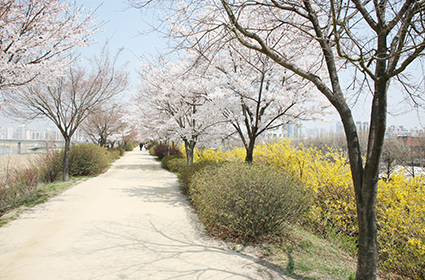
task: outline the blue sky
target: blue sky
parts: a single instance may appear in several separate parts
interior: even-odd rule
[[[151,28],[147,23],[153,21],[146,15],[142,15],[140,11],[130,7],[122,1],[82,0],[75,0],[78,6],[83,6],[88,8],[97,9],[96,13],[99,18],[97,20],[98,23],[105,22],[101,29],[103,30],[94,37],[99,42],[87,48],[82,48],[83,54],[90,57],[100,51],[105,41],[109,40],[109,47],[112,56],[119,48],[124,48],[121,58],[121,62],[128,62],[128,69],[132,78],[132,84],[136,86],[137,82],[138,62],[141,56],[147,56],[156,54],[165,47],[164,39],[157,33],[149,32]],[[130,92],[136,89],[130,88]]]
[[[157,33],[148,32],[151,28],[145,23],[151,21],[146,15],[142,15],[140,11],[128,7],[122,0],[114,1],[110,0],[106,1],[94,0],[76,0],[77,6],[82,6],[88,8],[97,9],[96,14],[99,18],[95,21],[99,23],[104,22],[104,25],[100,28],[104,31],[98,33],[95,38],[98,42],[86,48],[80,48],[77,52],[81,52],[83,56],[90,57],[101,51],[105,41],[109,40],[109,46],[111,55],[115,53],[119,48],[125,48],[120,58],[121,63],[128,63],[128,68],[131,78],[131,85],[127,94],[128,95],[137,90],[138,78],[138,68],[137,61],[143,56],[155,55],[160,50],[164,48],[165,44],[163,38]],[[8,126],[17,127],[19,124],[0,115],[0,127],[4,128]],[[37,121],[27,124],[31,127],[40,130],[44,130],[46,125],[52,128],[54,126],[47,123]]]

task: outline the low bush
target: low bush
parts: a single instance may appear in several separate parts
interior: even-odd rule
[[[125,154],[125,150],[123,148],[119,147],[115,148],[114,147],[113,151],[118,151],[119,152],[119,156],[123,156]]]
[[[154,146],[153,155],[155,156],[160,160],[162,160],[166,155],[167,157],[167,147],[165,145],[161,144]]]
[[[309,189],[315,193],[315,199],[310,211],[308,221],[309,229],[327,238],[343,240],[338,245],[347,249],[350,253],[355,251],[358,233],[355,197],[348,160],[344,158],[341,152],[330,149],[322,151],[312,147],[307,148],[302,145],[292,146],[289,140],[284,140],[276,143],[257,145],[254,151],[254,163],[273,166],[277,169],[285,171],[302,182]],[[379,252],[379,260],[381,268],[414,279],[424,279],[425,263],[425,192],[425,176],[418,176],[412,179],[406,178],[402,173],[396,174],[378,182],[377,213]],[[199,159],[221,162],[225,160],[230,161],[241,161],[245,157],[241,148],[236,148],[232,151],[206,150],[197,153]]]
[[[60,179],[62,175],[63,157],[63,153],[59,150],[47,149],[46,153],[42,154],[36,161],[36,163],[39,167],[41,179],[45,182],[49,183],[54,182]]]
[[[378,240],[380,245],[379,252],[380,261],[383,267],[389,270],[414,279],[425,279],[425,178],[423,175],[408,179],[401,173],[393,173],[388,180],[379,180],[379,186],[377,211],[378,233]]]
[[[194,206],[198,212],[200,219],[210,233],[226,238],[247,242],[276,237],[282,232],[282,226],[287,223],[294,223],[301,220],[311,204],[312,197],[300,181],[294,179],[286,173],[282,173],[271,167],[241,163],[227,163],[222,165],[202,169],[193,176],[189,194]]]
[[[172,171],[170,167],[170,162],[174,160],[175,159],[181,159],[185,161],[187,160],[180,155],[168,155],[170,156],[166,156],[161,160],[161,164],[162,168],[166,169],[173,172],[177,171],[174,167]]]
[[[72,176],[80,176],[95,175],[100,173],[104,171],[109,165],[109,160],[107,155],[107,151],[103,148],[97,145],[93,144],[80,144],[80,145],[71,146],[69,154],[69,174]]]
[[[133,151],[134,147],[135,147],[132,142],[124,142],[121,147],[122,148],[126,151]]]
[[[159,144],[149,143],[148,146],[148,148],[147,148],[149,152],[150,155],[155,156],[155,147]]]
[[[186,169],[187,163],[187,159],[183,157],[178,157],[173,159],[172,158],[169,162],[168,160],[168,169],[172,172],[176,172],[180,173],[185,167]]]
[[[106,149],[108,160],[110,161],[114,161],[120,158],[120,152],[118,150],[112,149],[108,149],[107,151]]]
[[[0,186],[0,216],[1,216],[10,209],[20,205],[22,202],[31,198],[34,189],[36,189],[41,183],[40,172],[34,164],[33,166],[20,169],[16,169],[11,171],[11,175],[5,184]]]
[[[179,182],[181,190],[183,194],[187,195],[189,194],[189,190],[193,175],[195,174],[204,168],[209,166],[213,166],[218,165],[217,163],[210,161],[201,161],[191,164],[193,165],[189,165],[185,164],[183,168],[179,170]]]

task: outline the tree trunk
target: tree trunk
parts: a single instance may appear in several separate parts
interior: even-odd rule
[[[383,144],[384,133],[382,133],[382,124],[377,116],[374,121],[372,113],[368,149],[365,166],[363,167],[362,157],[359,140],[356,127],[350,110],[346,107],[340,110],[341,121],[343,122],[347,141],[353,183],[355,191],[359,232],[358,245],[358,260],[357,265],[356,280],[372,280],[376,279],[377,273],[377,237],[376,214],[376,208],[377,188],[379,169],[379,161]],[[379,102],[375,102],[371,109],[377,114],[378,112]]]
[[[170,154],[170,145],[168,139],[166,142],[166,155],[169,156]]]
[[[392,165],[390,156],[388,156],[387,163],[387,179],[389,179],[391,174],[391,165]]]
[[[246,155],[245,162],[250,163],[254,162],[253,161],[253,153],[255,145],[255,138],[250,138],[247,146],[245,146],[246,150]]]
[[[187,165],[192,165],[193,163],[194,154],[194,150],[196,143],[195,141],[191,140],[184,140],[186,153],[187,159]]]
[[[377,182],[376,180],[369,180],[365,178],[362,188],[361,201],[357,203],[357,210],[359,230],[358,249],[358,256],[356,278],[357,280],[370,279],[376,279],[377,275],[377,255],[378,251],[377,236],[376,213],[376,204]]]
[[[69,173],[69,156],[70,144],[71,140],[70,137],[64,137],[65,143],[64,151],[63,164],[63,181],[68,181],[70,180]]]

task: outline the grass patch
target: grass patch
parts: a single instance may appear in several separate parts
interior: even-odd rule
[[[87,177],[77,176],[75,177],[71,177],[70,181],[66,182],[62,181],[56,181],[52,183],[44,184],[30,192],[23,198],[18,201],[16,207],[15,207],[0,217],[0,227],[17,218],[22,213],[26,210],[34,206],[44,202],[48,200],[48,199],[57,195],[68,189],[72,186],[78,183]]]
[[[334,245],[333,243],[323,239],[297,226],[292,225],[287,227],[287,234],[280,244],[270,246],[266,255],[265,260],[278,266],[288,273],[288,275],[297,279],[349,279],[355,275],[356,267],[356,259]]]

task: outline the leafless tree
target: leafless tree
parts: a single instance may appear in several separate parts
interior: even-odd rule
[[[86,119],[82,124],[82,128],[85,134],[94,142],[102,146],[109,144],[113,147],[116,141],[118,140],[116,136],[121,135],[127,129],[127,125],[122,119],[124,114],[123,105],[115,103],[110,104],[109,103],[101,107],[95,109],[88,115]]]
[[[406,173],[412,177],[416,176],[415,168],[419,166],[423,166],[423,160],[425,153],[425,142],[423,137],[401,136],[396,137],[385,139],[383,149],[383,157],[381,163],[381,170],[384,170],[387,176],[389,177],[397,165],[403,167]]]
[[[394,168],[397,163],[400,164],[401,159],[404,157],[405,152],[408,147],[403,142],[396,138],[392,138],[390,139],[386,139],[384,143],[382,155],[381,162],[380,172],[384,174],[389,178],[394,170]]]
[[[219,45],[234,39],[244,46],[265,54],[283,67],[312,82],[336,109],[344,126],[355,193],[359,227],[358,256],[356,279],[361,280],[376,279],[378,249],[376,215],[377,186],[380,160],[383,147],[386,125],[388,98],[388,89],[391,81],[398,81],[415,105],[419,106],[422,99],[420,88],[408,83],[407,68],[424,55],[425,45],[425,2],[421,0],[344,1],[340,0],[323,1],[319,0],[310,0],[296,1],[292,0],[244,1],[240,0],[200,1],[191,0],[184,4],[171,1],[175,9],[168,12],[176,12],[168,20],[180,17],[181,21],[173,25],[173,35],[189,38],[181,43],[189,42],[188,47],[201,44]],[[354,83],[360,82],[363,91],[367,92],[371,98],[370,126],[365,163],[362,155],[358,133],[350,106],[350,99],[341,82],[340,71],[341,67],[351,67],[355,73]],[[303,64],[302,55],[303,46],[305,51],[313,50],[321,60],[321,65]],[[145,5],[164,1],[134,1],[135,6],[140,8]],[[299,48],[289,48],[287,43],[298,41]],[[321,75],[317,70],[318,65],[327,72]]]
[[[22,87],[6,94],[11,94],[14,99],[14,106],[5,108],[8,114],[16,119],[25,120],[32,120],[38,118],[46,118],[53,122],[63,136],[65,143],[63,165],[63,181],[69,181],[69,150],[72,136],[80,125],[92,111],[122,92],[127,88],[128,78],[127,72],[120,68],[116,65],[119,52],[111,59],[110,59],[105,47],[99,58],[92,60],[92,69],[88,70],[82,67],[76,66],[69,69],[65,76],[58,78],[54,86]]]

